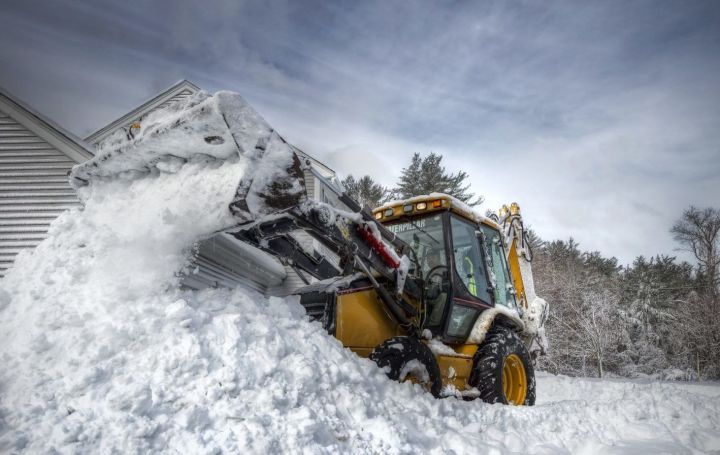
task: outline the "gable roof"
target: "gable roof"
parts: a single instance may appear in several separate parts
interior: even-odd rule
[[[21,101],[0,86],[0,110],[8,115],[61,152],[78,163],[83,162],[93,157],[92,148],[81,139],[63,128],[48,118],[40,114],[28,105]]]
[[[301,155],[304,159],[309,160],[313,167],[319,171],[325,178],[331,178],[336,176],[336,172],[331,168],[299,148],[289,143],[288,143],[293,151]]]
[[[86,142],[95,145],[113,133],[119,128],[124,127],[155,109],[176,98],[184,98],[201,90],[198,86],[187,80],[184,79],[177,82],[157,95],[142,104],[133,110],[93,133],[85,139]]]

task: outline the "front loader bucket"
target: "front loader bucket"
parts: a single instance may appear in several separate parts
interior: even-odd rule
[[[118,132],[103,142],[94,158],[73,168],[70,175],[71,184],[76,188],[104,180],[129,179],[155,175],[162,172],[175,172],[187,162],[193,162],[237,160],[244,164],[235,191],[235,196],[229,208],[240,224],[301,204],[307,199],[301,162],[292,149],[240,95],[230,92],[219,92],[213,95],[202,91],[193,96],[151,113],[144,119]]]

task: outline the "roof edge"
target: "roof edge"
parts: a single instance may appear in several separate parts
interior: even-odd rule
[[[201,91],[200,87],[186,79],[182,79],[141,104],[134,109],[99,129],[85,138],[86,142],[92,144],[100,141],[121,126],[140,116],[145,112],[150,110],[166,101],[185,89],[189,89],[194,92]]]
[[[43,115],[13,95],[7,90],[0,86],[0,106],[9,115],[21,124],[74,160],[78,163],[84,162],[94,156],[91,147],[78,137]]]
[[[331,168],[327,165],[312,156],[300,148],[288,143],[293,150],[294,151],[303,155],[304,156],[314,164],[316,168],[323,171],[328,174],[323,177],[328,178],[336,177],[337,175],[336,171]]]

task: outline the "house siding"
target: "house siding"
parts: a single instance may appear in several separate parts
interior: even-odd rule
[[[0,277],[4,276],[12,264],[17,254],[24,249],[35,248],[46,236],[51,222],[63,211],[80,205],[75,192],[69,184],[67,175],[75,162],[4,112],[0,110]]]
[[[197,289],[220,287],[233,287],[240,285],[265,294],[269,286],[278,285],[285,279],[286,275],[281,264],[270,256],[225,234],[220,234],[196,244],[196,252],[190,272],[183,277],[183,285],[188,288]]]

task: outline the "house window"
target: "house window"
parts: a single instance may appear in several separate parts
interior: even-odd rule
[[[326,188],[321,186],[321,202],[331,205],[331,206],[335,206],[327,196],[325,189]]]

